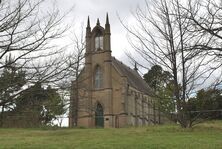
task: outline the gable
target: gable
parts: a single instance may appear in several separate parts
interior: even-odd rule
[[[120,75],[126,77],[127,79],[128,84],[132,87],[148,95],[149,94],[151,94],[153,92],[151,88],[148,85],[142,78],[137,71],[134,70],[130,68],[118,60],[113,57],[112,58],[112,64],[117,71],[118,73],[119,71]]]

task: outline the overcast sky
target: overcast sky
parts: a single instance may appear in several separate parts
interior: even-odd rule
[[[103,27],[105,24],[105,18],[107,11],[109,15],[109,19],[111,27],[111,43],[112,55],[116,57],[124,62],[129,64],[129,62],[126,57],[124,53],[125,50],[129,50],[130,47],[127,41],[126,35],[126,31],[121,24],[118,18],[117,13],[118,13],[122,20],[123,19],[126,23],[131,23],[133,22],[130,22],[132,16],[130,12],[138,6],[143,4],[145,0],[57,0],[57,2],[58,6],[61,11],[61,12],[65,12],[69,10],[73,5],[75,7],[74,8],[72,12],[68,15],[67,19],[73,21],[71,22],[75,24],[75,29],[78,29],[81,24],[84,23],[84,25],[86,25],[87,18],[89,15],[90,19],[91,27],[92,28],[96,25],[96,21],[98,17],[100,19],[100,23]],[[84,27],[85,30],[85,26]]]
[[[124,53],[126,50],[130,50],[130,46],[128,42],[126,37],[127,33],[126,31],[121,24],[118,18],[117,13],[118,13],[121,18],[127,25],[131,25],[133,24],[131,12],[135,10],[137,6],[139,6],[143,7],[145,2],[145,0],[57,0],[57,2],[58,6],[61,11],[61,13],[64,12],[68,11],[70,8],[74,6],[74,10],[70,13],[66,19],[67,21],[71,21],[75,27],[74,29],[78,31],[82,28],[78,27],[83,23],[85,24],[84,29],[85,29],[88,15],[90,17],[91,27],[92,28],[96,25],[96,21],[98,17],[100,19],[100,23],[103,27],[105,24],[105,18],[107,11],[109,15],[109,19],[111,27],[111,45],[112,55],[122,61],[129,66],[132,67],[132,65],[129,65],[129,61],[127,57]],[[51,2],[55,0],[48,0],[47,3],[51,1]],[[65,121],[66,125],[67,123],[67,119],[63,121]],[[71,33],[69,36],[72,37]]]
[[[130,49],[130,45],[127,41],[126,35],[127,33],[126,31],[121,24],[118,18],[117,13],[118,13],[121,18],[125,22],[129,24],[133,24],[130,21],[132,16],[131,15],[131,11],[137,7],[138,5],[142,5],[144,2],[144,0],[57,0],[57,4],[59,8],[61,11],[61,13],[66,12],[73,6],[74,6],[74,8],[72,12],[67,16],[66,21],[70,21],[75,26],[74,29],[78,31],[79,30],[82,23],[86,24],[87,19],[88,15],[90,18],[91,28],[92,28],[96,25],[96,21],[99,17],[101,26],[105,26],[105,19],[107,11],[109,15],[109,19],[111,27],[111,44],[112,56],[114,56],[125,63],[126,64],[131,67],[134,65],[130,65],[130,62],[124,52],[125,51]],[[66,126],[68,125],[68,119],[63,119],[63,125]],[[51,2],[47,1],[47,3],[51,4],[55,0],[51,0]],[[70,38],[72,38],[72,35],[70,34]],[[84,26],[84,30],[85,28],[86,26]]]

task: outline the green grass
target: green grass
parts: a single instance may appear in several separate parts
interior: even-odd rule
[[[47,149],[53,148],[76,149],[158,149],[156,148],[165,149],[222,149],[222,121],[213,121],[207,123],[201,124],[191,129],[183,129],[178,126],[174,125],[153,126],[136,128],[132,127],[131,128],[111,129],[14,129],[0,129],[0,148],[6,149],[10,148],[17,148],[15,149],[24,148]]]

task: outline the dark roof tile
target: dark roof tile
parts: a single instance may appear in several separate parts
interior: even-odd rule
[[[152,94],[152,90],[148,85],[142,78],[137,71],[134,70],[130,68],[118,60],[116,58],[112,57],[112,63],[115,68],[122,74],[120,75],[127,77],[127,78],[129,85],[146,94]]]

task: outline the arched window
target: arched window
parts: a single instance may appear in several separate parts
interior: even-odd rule
[[[104,111],[102,106],[99,102],[96,107],[95,116],[95,126],[98,127],[104,127]]]
[[[103,35],[101,30],[97,30],[97,32],[95,38],[95,49],[96,51],[104,49],[103,48]]]
[[[100,67],[98,66],[97,65],[95,71],[94,82],[95,88],[101,88],[102,86],[102,71]]]
[[[95,49],[96,51],[104,49],[103,48],[103,37],[101,36],[97,36],[99,37],[95,37]]]

